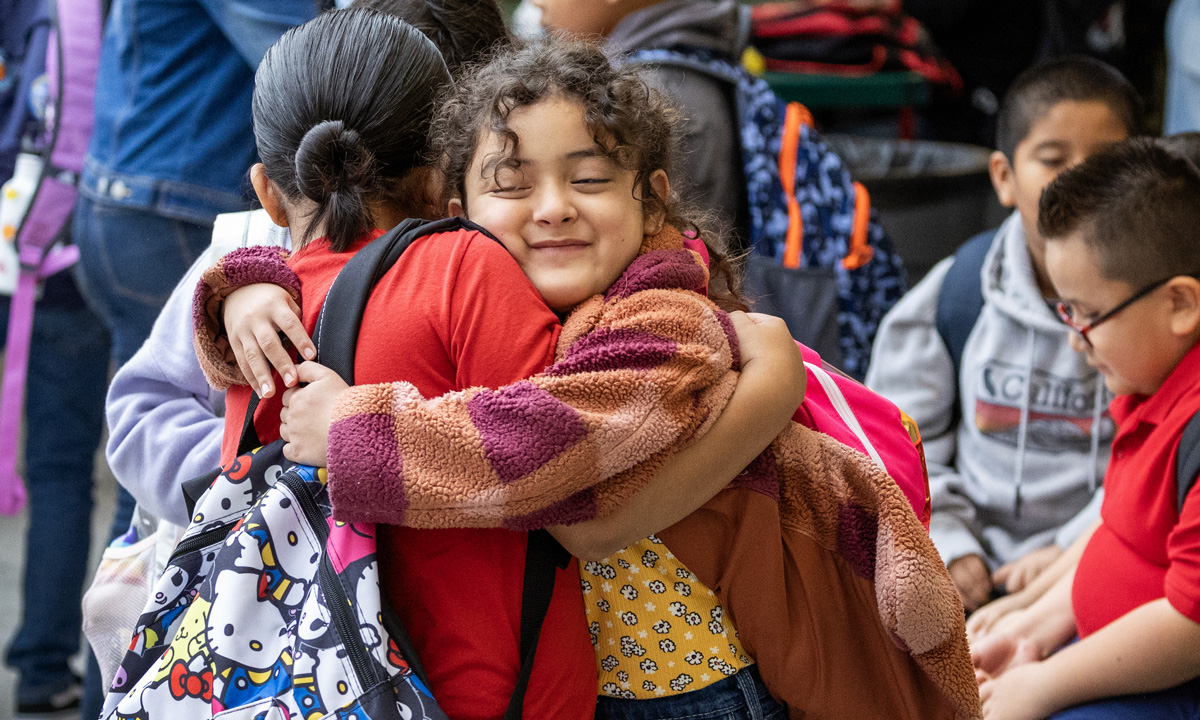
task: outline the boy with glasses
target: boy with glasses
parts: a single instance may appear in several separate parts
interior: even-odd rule
[[[973,642],[986,718],[1043,718],[1086,720],[1125,717],[1197,717],[1200,713],[1200,496],[1191,477],[1182,477],[1176,462],[1192,448],[1180,447],[1184,430],[1200,410],[1200,177],[1195,165],[1152,140],[1139,139],[1113,147],[1060,176],[1041,197],[1039,229],[1047,241],[1045,267],[1061,298],[1060,313],[1075,333],[1071,344],[1098,370],[1116,397],[1110,409],[1118,424],[1099,524],[1077,565],[1030,606],[1007,617],[1002,628]]]
[[[1136,131],[1139,116],[1137,94],[1116,69],[1090,58],[1069,55],[1026,70],[1013,84],[1000,111],[996,150],[990,158],[990,173],[999,200],[1014,211],[998,230],[973,238],[955,258],[941,262],[885,317],[875,343],[866,384],[906,411],[920,426],[929,470],[932,514],[929,532],[970,612],[1003,591],[1018,592],[1049,568],[1095,522],[1113,425],[1103,412],[1108,399],[1096,371],[1068,346],[1069,331],[1057,320],[1053,304],[1057,299],[1044,268],[1044,243],[1038,232],[1038,197],[1059,173]],[[968,334],[958,342],[959,361],[943,331],[944,306],[967,307],[973,299],[955,291],[967,273],[973,273],[974,300],[980,309],[965,321]],[[964,257],[986,251],[974,264]]]

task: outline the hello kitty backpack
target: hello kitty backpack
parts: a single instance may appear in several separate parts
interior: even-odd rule
[[[262,720],[334,718],[341,720],[444,720],[405,631],[380,589],[374,524],[334,522],[323,470],[286,461],[281,440],[261,447],[252,423],[257,401],[250,402],[237,457],[229,466],[185,484],[192,520],[175,549],[138,622],[124,658],[110,687],[102,719],[174,720],[215,717]],[[326,297],[314,336],[320,361],[352,384],[357,330],[372,286],[412,242],[425,235],[465,227],[467,222],[455,218],[429,223],[409,219],[362,249],[343,267]],[[570,558],[544,531],[529,534],[521,631],[522,668],[506,720],[519,717],[538,635],[552,593],[555,568]]]

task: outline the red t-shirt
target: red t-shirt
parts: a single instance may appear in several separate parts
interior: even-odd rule
[[[1075,574],[1072,600],[1079,636],[1084,637],[1143,604],[1164,597],[1182,614],[1200,624],[1200,483],[1190,491],[1180,513],[1177,508],[1176,457],[1183,428],[1200,407],[1200,344],[1187,354],[1156,393],[1150,396],[1125,395],[1114,398],[1110,410],[1118,426],[1104,483],[1105,495],[1101,511],[1102,523],[1088,543]]]
[[[551,363],[560,325],[509,254],[497,242],[477,233],[456,230],[416,241],[376,287],[366,307],[356,357],[356,383],[365,384],[404,380],[412,383],[428,398],[472,386],[500,387],[534,374]],[[381,579],[420,656],[439,704],[453,720],[496,719],[504,715],[520,668],[519,647],[521,595],[527,534],[503,530],[415,530],[388,526],[380,531]],[[559,572],[525,700],[526,719],[592,718],[596,695],[595,657],[586,623],[576,565]],[[304,323],[310,334],[328,287],[352,253],[331,253],[325,241],[316,241],[295,254],[290,263],[303,283]],[[230,389],[222,457],[227,462],[234,455],[249,397],[249,387]],[[262,442],[278,439],[279,395],[260,404],[255,425]]]

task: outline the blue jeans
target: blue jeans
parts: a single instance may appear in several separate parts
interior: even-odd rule
[[[1141,720],[1151,718],[1155,720],[1195,720],[1200,717],[1200,677],[1172,688],[1158,692],[1109,698],[1073,707],[1051,716],[1050,720]]]
[[[82,618],[80,604],[87,567],[91,531],[93,460],[101,439],[110,350],[109,334],[99,320],[76,296],[76,303],[49,307],[40,302],[35,311],[25,406],[25,471],[28,494],[27,548],[23,582],[23,610],[20,625],[8,648],[7,663],[18,671],[17,703],[42,703],[75,681],[67,660],[79,650]],[[9,298],[0,298],[0,339],[7,334]]]
[[[761,680],[756,666],[752,665],[729,677],[698,690],[677,695],[646,700],[628,700],[601,696],[598,700],[595,716],[596,720],[736,720],[783,720],[787,717],[785,708],[770,696]]]
[[[112,334],[112,355],[117,367],[123,365],[143,344],[167,298],[194,261],[210,245],[212,226],[172,219],[147,211],[99,203],[81,195],[77,202],[74,217],[74,237],[81,253],[76,276],[84,296],[92,308],[108,326]]]

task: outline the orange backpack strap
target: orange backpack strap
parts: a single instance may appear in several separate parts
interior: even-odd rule
[[[795,193],[796,164],[801,132],[805,125],[812,126],[813,122],[811,114],[805,106],[795,101],[787,105],[779,158],[779,173],[787,206],[789,219],[782,265],[788,268],[799,268],[803,243],[804,228],[800,205]]]
[[[855,181],[853,185],[855,189],[855,202],[854,219],[848,252],[842,263],[847,270],[854,270],[860,268],[869,262],[873,258],[874,250],[869,244],[868,237],[870,214],[870,197],[866,188],[859,182]]]

